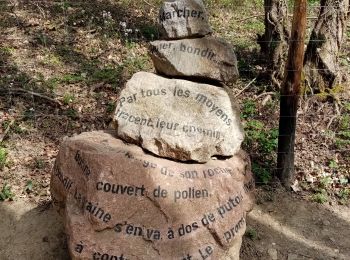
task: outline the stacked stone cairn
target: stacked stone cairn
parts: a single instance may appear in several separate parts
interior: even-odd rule
[[[150,54],[158,74],[138,72],[127,82],[118,99],[113,121],[116,130],[89,132],[67,139],[62,143],[52,174],[51,191],[54,204],[62,214],[68,239],[69,252],[72,259],[120,260],[125,259],[195,260],[208,259],[238,259],[242,238],[246,228],[246,215],[252,209],[254,184],[248,156],[240,147],[244,135],[235,103],[223,86],[234,83],[238,76],[237,61],[231,46],[225,41],[212,37],[207,15],[202,0],[174,0],[164,2],[160,11],[160,24],[163,40],[151,43]]]

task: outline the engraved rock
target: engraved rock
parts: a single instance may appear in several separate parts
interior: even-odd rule
[[[233,108],[230,98],[224,89],[215,86],[176,79],[169,79],[146,72],[137,72],[127,83],[125,88],[121,91],[114,116],[114,123],[119,137],[125,140],[139,145],[157,155],[164,157],[185,161],[192,160],[200,162],[206,162],[213,156],[233,156],[239,149],[244,136],[240,121],[238,110]]]
[[[176,76],[208,79],[230,84],[236,81],[239,75],[236,56],[231,45],[224,40],[212,37],[202,37],[204,38],[179,40],[173,41],[157,41],[151,42],[151,49],[150,53],[155,67],[158,73],[170,76]]]
[[[208,22],[208,17],[202,0],[166,0],[161,7],[159,14],[159,21],[161,29],[161,33],[164,38],[169,39],[177,39],[181,38],[203,36],[208,34],[212,32],[212,31]]]
[[[51,192],[54,205],[62,215],[68,240],[69,253],[73,259],[138,259],[142,260],[155,259],[223,259],[238,259],[241,240],[246,228],[246,214],[252,208],[254,183],[250,169],[250,163],[247,155],[241,151],[228,160],[212,160],[204,164],[181,163],[156,157],[146,153],[138,146],[126,144],[109,133],[102,131],[86,133],[67,139],[62,143],[55,164],[51,180]]]

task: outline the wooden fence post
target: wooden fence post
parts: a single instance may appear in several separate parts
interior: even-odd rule
[[[294,0],[294,11],[292,29],[287,63],[286,68],[285,79],[283,83],[281,91],[280,104],[279,137],[278,147],[277,176],[285,187],[289,188],[294,178],[294,149],[296,125],[296,117],[300,93],[301,77],[303,67],[304,45],[306,26],[307,0]]]

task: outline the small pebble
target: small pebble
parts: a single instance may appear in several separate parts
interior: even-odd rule
[[[274,260],[278,260],[278,253],[276,249],[274,248],[269,248],[268,250],[268,254],[270,257],[270,259]]]

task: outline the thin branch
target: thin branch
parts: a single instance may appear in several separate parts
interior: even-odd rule
[[[264,17],[266,15],[264,14],[257,14],[259,15],[255,15],[249,16],[245,18],[237,20],[234,20],[234,22],[241,22],[254,18]],[[314,16],[310,16],[306,18],[312,20],[314,20],[319,18]],[[288,15],[288,17],[293,17],[293,15]],[[270,23],[272,23],[271,20]]]
[[[157,7],[147,1],[146,0],[142,0],[142,1],[151,7],[155,8]]]
[[[256,97],[255,100],[256,100],[266,95],[272,95],[276,93],[277,92],[265,92],[261,94]]]
[[[264,14],[257,14],[259,15],[255,15],[244,18],[239,20],[235,20],[234,22],[242,22],[253,18],[262,17],[266,15]]]
[[[330,120],[328,124],[327,125],[327,129],[329,129],[334,120],[338,117],[338,115],[334,115]]]
[[[257,77],[255,78],[250,82],[237,94],[234,96],[237,97],[239,96],[248,88],[256,81]]]
[[[9,89],[0,89],[0,94],[7,92],[5,93],[22,94],[29,94],[36,97],[43,99],[52,103],[57,106],[62,106],[62,103],[59,101],[55,99],[49,97],[42,94],[27,90],[26,90],[22,88],[13,88]]]
[[[1,137],[0,135],[0,143],[2,143],[6,137],[8,133],[15,121],[13,118],[10,123],[8,125],[6,129],[2,135]]]

